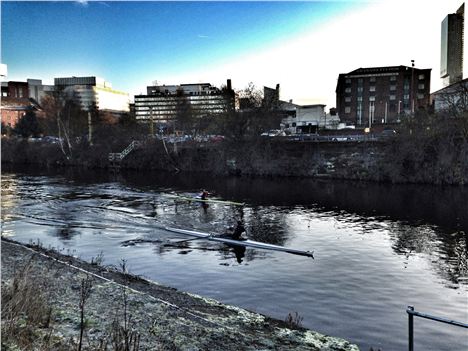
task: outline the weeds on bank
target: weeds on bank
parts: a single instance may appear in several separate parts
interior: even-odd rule
[[[294,314],[288,313],[288,316],[286,317],[285,322],[288,326],[290,328],[301,328],[302,326],[303,317],[298,314],[298,312],[294,312]]]
[[[2,307],[1,314],[1,330],[2,334],[1,349],[10,350],[27,350],[31,349],[60,351],[64,350],[129,351],[138,351],[140,347],[140,335],[135,329],[135,324],[129,311],[129,299],[127,287],[122,287],[121,308],[117,311],[115,319],[107,326],[107,331],[99,340],[91,342],[86,340],[87,318],[87,303],[92,296],[93,278],[88,275],[81,281],[79,293],[80,295],[78,307],[80,316],[79,335],[66,339],[54,336],[53,323],[53,310],[50,302],[45,293],[46,282],[32,275],[32,264],[31,260],[15,271],[13,278],[2,285],[1,303]],[[122,260],[121,267],[122,273],[127,274],[126,262]],[[126,278],[126,286],[130,278]]]
[[[2,333],[2,348],[11,343],[22,349],[26,349],[41,341],[41,334],[39,331],[45,331],[50,328],[52,309],[46,296],[42,291],[41,286],[44,284],[39,279],[34,277],[30,274],[31,266],[30,260],[26,265],[16,271],[15,275],[11,281],[2,285],[1,303],[2,305],[1,315],[2,323],[1,329]],[[43,333],[44,344],[47,344],[50,339],[50,334]]]

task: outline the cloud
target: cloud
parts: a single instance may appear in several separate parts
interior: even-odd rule
[[[89,6],[88,5],[88,1],[86,0],[76,0],[75,2],[79,5],[85,7]]]
[[[209,36],[200,34],[198,34],[197,37],[200,38],[209,38]]]
[[[97,2],[101,5],[107,7],[111,7],[108,3],[100,1],[101,2]]]
[[[197,71],[180,72],[180,76],[171,76],[171,81],[179,82],[204,80],[216,84],[223,84],[227,78],[232,78],[235,88],[242,89],[251,81],[258,87],[266,86],[273,87],[279,82],[281,89],[281,98],[285,100],[293,99],[300,104],[323,103],[330,107],[335,106],[335,92],[338,75],[363,67],[410,65],[413,58],[417,68],[432,68],[431,91],[437,90],[441,84],[439,77],[440,57],[440,35],[441,22],[446,15],[457,10],[459,0],[447,0],[443,4],[439,2],[425,2],[417,0],[407,0],[402,11],[402,1],[390,0],[366,2],[360,7],[329,19],[321,26],[311,28],[309,32],[257,52],[243,53],[231,58],[230,62],[220,65],[214,63]]]

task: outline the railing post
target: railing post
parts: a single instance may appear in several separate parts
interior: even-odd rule
[[[412,306],[408,306],[407,310],[408,316],[408,350],[410,351],[414,351],[414,347],[413,322],[413,314],[409,311],[414,311],[414,307]]]

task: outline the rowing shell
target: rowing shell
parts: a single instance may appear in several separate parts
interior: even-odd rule
[[[182,234],[189,235],[195,237],[201,238],[205,238],[209,240],[237,246],[249,247],[269,250],[280,251],[292,254],[311,257],[313,258],[313,252],[287,248],[281,246],[270,244],[249,240],[236,240],[222,237],[207,233],[195,231],[176,228],[168,227],[162,228],[167,231]]]
[[[240,206],[244,206],[246,204],[244,203],[236,202],[224,200],[220,200],[207,198],[208,199],[202,199],[199,197],[189,197],[171,194],[168,194],[168,196],[188,201],[207,202],[220,203],[234,205]]]

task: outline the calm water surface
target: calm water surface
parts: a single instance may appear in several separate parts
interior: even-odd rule
[[[359,345],[362,349],[407,350],[407,305],[413,305],[419,311],[468,323],[468,271],[467,266],[468,190],[460,187],[397,186],[331,181],[250,179],[152,173],[127,173],[115,174],[87,172],[52,173],[2,169],[2,234],[23,242],[37,241],[88,260],[103,253],[104,264],[118,265],[121,259],[126,259],[131,272],[179,289],[207,296],[281,319],[297,311],[303,318],[303,325],[323,333],[345,338]],[[221,244],[200,240],[176,243],[187,238],[157,228],[162,225],[220,233],[237,218],[243,218],[250,239],[284,246],[314,251],[315,259],[282,253],[250,249],[236,250]],[[468,337],[466,330],[416,318],[415,325],[415,350],[468,350]],[[215,198],[246,203],[244,207],[212,203],[206,209],[197,203],[178,200],[168,194],[192,196],[203,188],[211,192]]]

